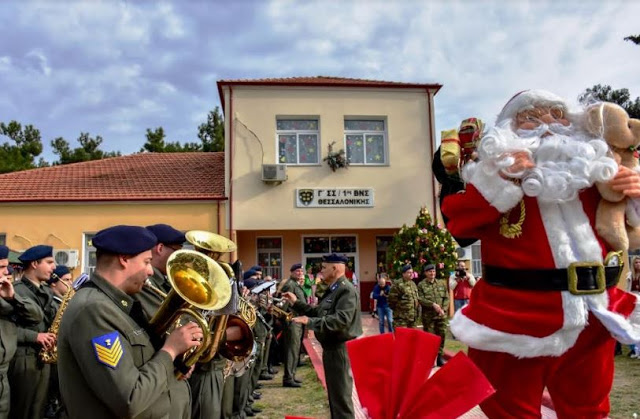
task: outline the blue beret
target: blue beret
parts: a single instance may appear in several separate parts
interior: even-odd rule
[[[150,249],[157,244],[158,240],[154,234],[149,230],[143,227],[136,226],[118,225],[101,230],[93,237],[92,242],[93,246],[99,250],[115,254],[136,255],[142,252]]]
[[[157,238],[159,243],[168,244],[183,244],[185,241],[185,234],[166,224],[157,224],[145,227],[154,234]]]
[[[335,254],[337,253],[333,253],[328,255],[323,256],[323,262],[330,263],[338,263],[347,264],[348,260],[348,259],[345,255]]]
[[[256,273],[255,271],[250,269],[251,270],[247,270],[249,271],[244,272],[243,276],[243,280],[245,280],[249,278],[254,275],[256,275]],[[246,287],[246,284],[245,285]]]
[[[9,249],[7,246],[1,245],[0,246],[0,259],[8,259]]]
[[[251,270],[262,273],[262,267],[258,265],[251,267]]]
[[[64,265],[58,265],[55,269],[53,273],[59,277],[60,278],[65,275],[70,273],[70,271],[68,267]]]
[[[21,262],[26,263],[38,260],[49,257],[52,257],[52,253],[53,249],[51,246],[43,245],[37,245],[28,249],[21,254],[18,258]]]
[[[428,264],[424,266],[423,271],[435,270],[435,265],[433,264]]]
[[[250,278],[244,281],[244,286],[248,288],[248,289],[252,289],[259,285],[263,284],[265,282],[256,278]]]
[[[402,273],[404,273],[408,271],[409,270],[413,269],[411,264],[407,264],[402,267]]]
[[[290,272],[292,272],[298,269],[302,269],[302,264],[300,263],[295,263],[297,264],[293,264],[290,269]]]

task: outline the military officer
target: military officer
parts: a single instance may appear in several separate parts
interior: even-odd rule
[[[102,418],[125,417],[148,418],[169,418],[171,410],[170,383],[174,378],[174,359],[190,348],[199,345],[203,335],[198,326],[190,322],[176,329],[167,337],[159,350],[155,349],[145,329],[146,319],[139,302],[135,301],[131,296],[140,292],[148,276],[153,273],[150,262],[152,257],[151,249],[157,244],[157,238],[145,228],[136,226],[114,226],[98,232],[93,239],[97,257],[96,270],[70,301],[61,323],[58,342],[58,366],[61,392],[67,414],[71,418]],[[181,412],[178,417],[185,417]]]
[[[448,326],[448,317],[446,313],[449,306],[449,291],[447,285],[447,281],[443,279],[436,279],[436,269],[434,264],[427,264],[424,268],[425,277],[418,285],[418,297],[422,310],[422,318],[423,330],[434,334],[441,337],[441,339],[437,361],[437,366],[443,366],[446,362],[443,357],[444,353],[445,334]]]
[[[50,377],[50,365],[39,362],[38,355],[42,348],[50,349],[56,344],[56,335],[47,332],[56,314],[56,307],[51,290],[43,285],[51,276],[55,267],[51,246],[37,245],[26,250],[19,258],[23,265],[23,278],[14,284],[15,292],[21,296],[30,300],[37,304],[44,314],[43,321],[36,325],[25,323],[21,317],[13,314],[12,318],[18,329],[18,347],[10,368],[9,377],[11,388],[11,418],[43,418],[46,403]]]
[[[166,224],[155,224],[145,228],[158,238],[158,243],[151,249],[152,255],[151,265],[154,273],[147,279],[147,283],[140,292],[132,296],[135,300],[140,302],[147,321],[151,320],[164,301],[161,293],[168,293],[171,289],[171,285],[166,277],[166,263],[170,255],[177,250],[181,249],[185,239],[185,234]],[[190,417],[191,411],[191,395],[189,385],[186,380],[169,379],[169,396],[171,400],[171,406],[170,417],[186,419]]]
[[[305,315],[291,319],[295,323],[304,324],[314,332],[323,349],[323,364],[332,419],[354,418],[354,409],[352,401],[352,394],[353,382],[345,342],[355,338],[362,334],[362,329],[358,296],[355,288],[345,277],[346,264],[348,260],[345,255],[331,254],[323,257],[322,270],[324,280],[328,287],[327,291],[316,307],[308,305],[304,299],[291,292],[286,292],[283,297],[294,303],[293,307],[295,311]]]
[[[290,322],[284,326],[284,364],[283,387],[301,387],[301,381],[296,379],[295,374],[299,362],[303,328],[300,323]],[[283,294],[289,292],[295,294],[300,301],[307,301],[303,290],[299,283],[299,281],[304,279],[304,271],[301,263],[296,263],[290,267],[290,277],[284,283],[280,289]]]
[[[402,269],[402,278],[398,280],[394,281],[389,293],[388,300],[389,305],[393,311],[394,327],[406,327],[411,328],[415,327],[417,321],[419,305],[417,287],[413,280],[414,271],[411,264],[405,264]]]
[[[13,284],[8,272],[8,258],[9,248],[0,245],[0,418],[5,419],[9,417],[10,405],[10,387],[7,375],[9,367],[17,348],[17,327],[10,319],[10,315],[21,319],[22,324],[28,327],[35,327],[43,321],[43,313],[39,306],[34,301],[21,296],[15,292]]]

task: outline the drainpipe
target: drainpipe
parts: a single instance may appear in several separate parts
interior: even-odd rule
[[[229,227],[228,225],[230,239],[235,242],[233,226],[233,151],[234,129],[233,92],[233,87],[229,85],[229,151],[228,149],[229,156]],[[231,263],[237,259],[237,250],[231,253],[229,262]]]
[[[432,96],[430,91],[426,88],[427,98],[427,102],[429,118],[430,133],[431,159],[435,151],[435,134],[434,117],[431,105],[431,100]],[[432,199],[433,201],[432,216],[437,225],[438,213],[437,186],[437,182],[432,172],[432,180],[431,178],[432,186]]]

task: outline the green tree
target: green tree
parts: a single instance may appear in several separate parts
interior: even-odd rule
[[[632,100],[629,90],[627,88],[615,89],[608,85],[602,85],[598,84],[590,88],[588,88],[578,97],[579,103],[586,104],[593,100],[603,101],[615,103],[619,105],[625,109],[631,118],[640,118],[640,97],[635,98],[635,100]]]
[[[166,136],[162,127],[159,127],[154,130],[147,129],[146,136],[147,140],[140,151],[143,152],[178,152],[201,151],[202,145],[195,143],[190,143],[182,144],[178,142],[165,142],[165,138]]]
[[[628,36],[624,38],[625,41],[629,41],[632,42],[637,45],[640,45],[640,35],[634,35],[636,36],[631,35],[633,36]]]
[[[456,246],[452,236],[447,230],[433,223],[431,216],[426,208],[422,207],[419,212],[414,225],[409,227],[404,224],[399,231],[395,233],[387,253],[387,270],[392,277],[397,278],[401,277],[403,265],[410,263],[416,272],[421,272],[424,266],[431,263],[436,264],[439,277],[448,278],[449,272],[454,270],[457,261]]]
[[[0,123],[0,134],[5,136],[12,140],[15,144],[7,142],[0,145],[0,173],[5,173],[38,167],[41,165],[48,165],[42,158],[36,165],[35,158],[41,154],[43,149],[41,139],[40,131],[32,125],[27,125],[23,126],[15,120],[11,120],[8,124]]]
[[[219,108],[216,106],[213,111],[210,111],[207,118],[207,122],[198,126],[198,137],[202,143],[202,151],[214,152],[219,151],[224,151],[224,120]]]
[[[63,137],[59,137],[51,141],[53,152],[59,156],[59,160],[53,164],[67,164],[95,160],[112,157],[120,156],[122,154],[118,151],[112,152],[105,152],[99,148],[103,141],[102,136],[91,137],[89,133],[81,133],[78,139],[79,147],[71,149],[70,145]]]

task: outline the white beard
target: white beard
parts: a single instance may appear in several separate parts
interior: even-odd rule
[[[571,126],[567,127],[558,124],[542,125],[533,131],[510,130],[510,122],[493,128],[482,139],[478,148],[479,164],[468,164],[463,175],[467,179],[478,169],[485,171],[487,175],[497,175],[499,171],[506,176],[522,180],[522,188],[525,195],[536,197],[542,202],[566,202],[576,199],[580,191],[591,186],[596,182],[609,181],[617,172],[617,164],[612,158],[607,157],[608,147],[604,140],[587,136]],[[509,173],[506,169],[514,163],[514,158],[507,153],[525,151],[530,153],[535,163],[535,168],[519,173]]]

